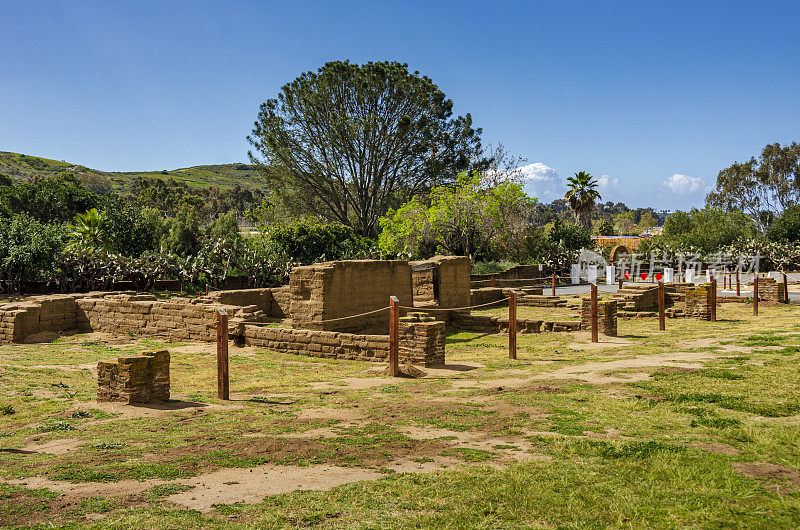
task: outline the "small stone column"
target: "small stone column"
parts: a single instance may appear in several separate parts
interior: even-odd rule
[[[701,320],[711,320],[711,284],[701,284],[694,287],[687,287],[685,290],[685,313],[686,317]]]
[[[98,379],[97,402],[144,403],[169,400],[170,394],[169,364],[170,358],[168,351],[145,352],[140,356],[133,356],[121,357],[114,361],[99,361],[98,366]]]
[[[617,300],[598,300],[598,332],[607,336],[617,336]],[[581,311],[581,329],[586,330],[591,330],[591,302],[590,298],[582,298]]]
[[[437,320],[429,315],[421,313],[410,313],[406,316],[399,319],[399,359],[401,363],[421,365],[427,367],[443,366],[445,362],[445,323]]]
[[[778,284],[774,278],[757,278],[754,280],[758,282],[759,301],[779,303],[781,300],[781,295],[780,290],[781,284]]]

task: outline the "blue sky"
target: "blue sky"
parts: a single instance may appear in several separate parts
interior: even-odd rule
[[[668,209],[701,205],[720,168],[757,154],[766,143],[800,140],[800,39],[797,32],[800,2],[432,2],[200,2],[0,1],[4,22],[0,37],[0,149],[70,161],[105,170],[153,170],[248,160],[246,138],[263,100],[275,96],[284,83],[331,60],[400,60],[432,78],[455,103],[456,113],[471,113],[487,144],[499,142],[528,160],[528,192],[546,201],[563,194],[563,179],[583,169],[601,178],[603,199]]]

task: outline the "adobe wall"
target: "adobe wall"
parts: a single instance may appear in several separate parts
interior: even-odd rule
[[[244,325],[243,336],[246,345],[264,347],[278,352],[328,358],[377,362],[387,362],[389,354],[389,336],[345,333],[341,332],[303,329],[274,328],[251,325]],[[445,339],[443,322],[435,321],[425,322],[401,322],[399,337],[399,363],[417,364],[429,367],[444,365],[444,353]]]
[[[758,283],[759,299],[760,301],[776,303],[783,301],[782,293],[781,293],[783,285],[778,283],[774,278],[757,278]]]
[[[386,332],[388,328],[388,310],[363,317],[342,319],[347,317],[388,307],[390,296],[396,296],[402,306],[412,306],[413,294],[411,268],[408,262],[399,260],[354,260],[329,262],[294,268],[290,274],[289,295],[289,311],[295,327],[333,331],[360,332]]]
[[[685,290],[684,312],[686,317],[701,320],[711,320],[711,288],[710,284],[701,284],[694,287],[687,287]]]
[[[467,256],[435,256],[427,260],[411,262],[414,300],[414,305],[435,305],[441,308],[453,308],[470,306],[470,278],[471,262]]]
[[[617,327],[617,300],[598,300],[598,332],[608,336],[617,336],[618,332]],[[581,328],[587,330],[591,330],[591,298],[582,297],[581,310]]]
[[[267,317],[280,319],[289,317],[290,294],[288,285],[281,287],[213,291],[200,298],[211,303],[235,306],[257,306]]]

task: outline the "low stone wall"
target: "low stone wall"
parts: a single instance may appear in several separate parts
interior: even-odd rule
[[[508,290],[498,287],[484,287],[476,289],[470,289],[470,301],[469,305],[472,306],[481,305],[500,300],[507,296],[506,291]]]
[[[221,308],[226,310],[232,317],[243,308],[236,306],[229,306],[205,303],[197,299],[185,299],[159,300],[149,295],[106,295],[77,299],[77,330],[82,331],[100,331],[119,334],[129,334],[149,336],[161,336],[174,340],[191,340],[216,341],[217,310]]]
[[[711,320],[711,302],[712,290],[710,284],[701,284],[694,287],[687,287],[685,290],[685,307],[684,312],[686,317],[701,320]]]
[[[608,336],[617,336],[617,300],[598,300],[598,332]],[[581,325],[582,329],[591,330],[591,299],[587,298],[582,298],[581,309]]]
[[[98,379],[97,402],[145,403],[156,401],[167,401],[170,397],[170,356],[168,351],[145,352],[140,356],[133,356],[121,357],[114,361],[102,361],[98,363]]]
[[[0,305],[0,342],[21,342],[31,336],[45,332],[60,332],[76,328],[77,324],[76,303],[76,298],[83,295],[54,295],[31,298],[24,302],[4,304]]]
[[[280,352],[319,357],[377,362],[387,362],[389,354],[389,335],[366,335],[317,330],[280,328],[252,325],[244,325],[243,333],[245,345],[264,347]],[[429,367],[443,365],[445,361],[445,324],[440,321],[401,321],[399,332],[399,362],[410,364],[417,364]]]

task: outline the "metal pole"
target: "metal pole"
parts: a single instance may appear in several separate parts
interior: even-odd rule
[[[225,400],[229,400],[229,372],[228,349],[228,315],[225,309],[217,309],[217,355],[218,389],[218,398]]]

